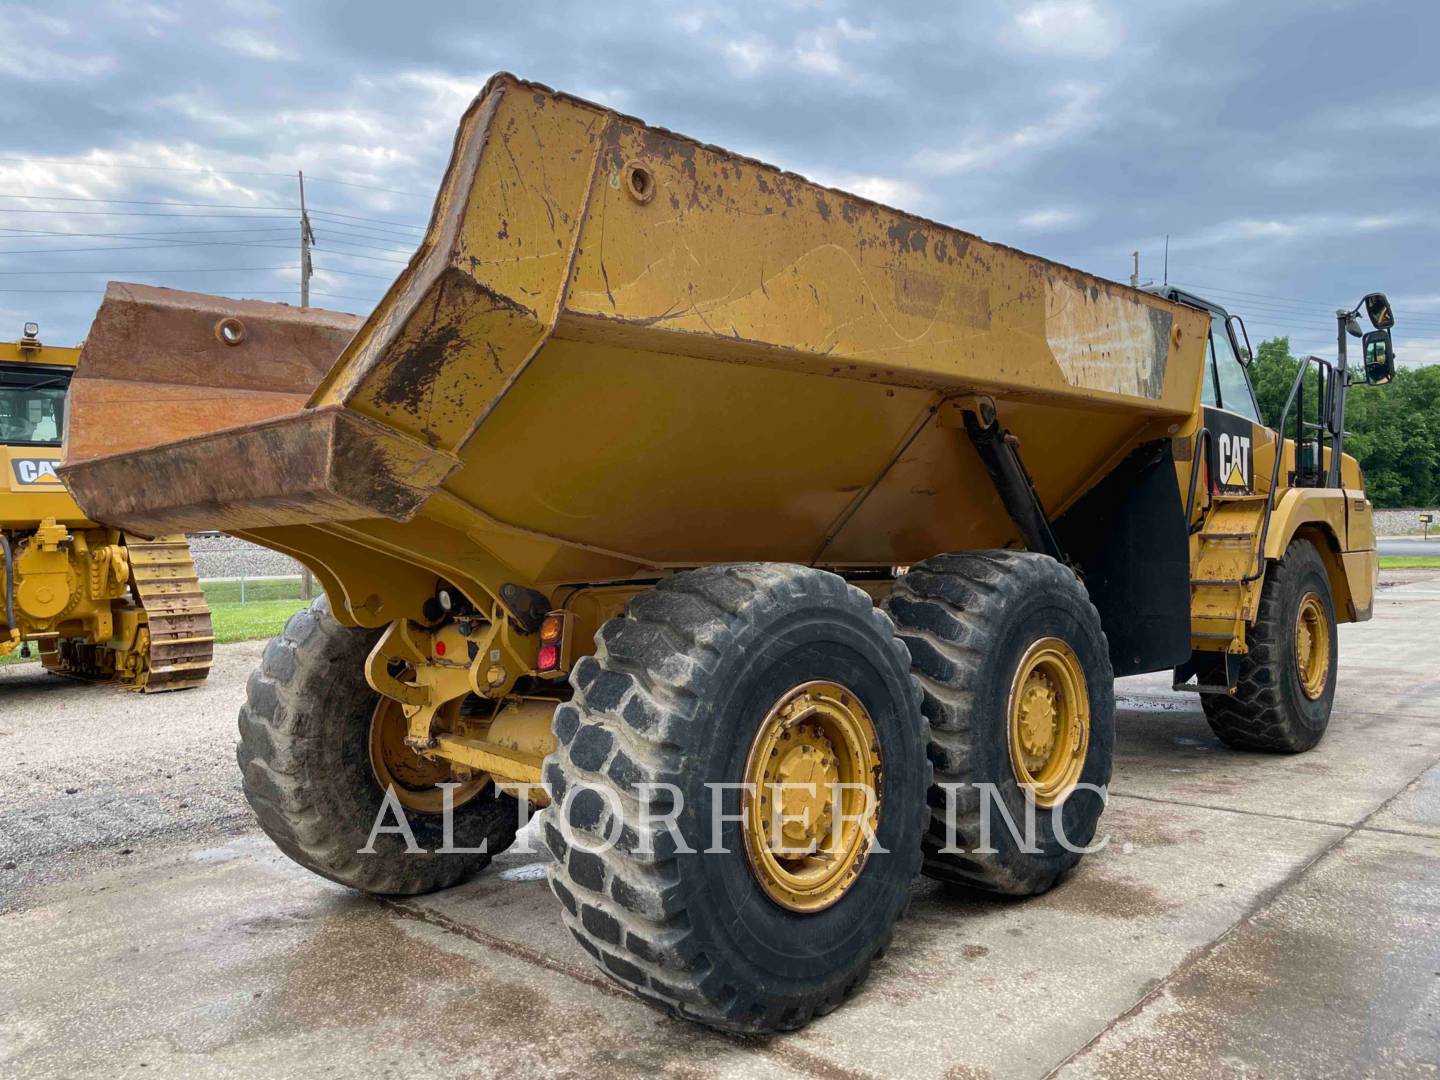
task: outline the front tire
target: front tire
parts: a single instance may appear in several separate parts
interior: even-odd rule
[[[597,633],[597,653],[577,663],[572,676],[575,698],[555,711],[556,750],[544,767],[552,798],[542,826],[555,861],[550,880],[570,931],[610,977],[673,1014],[729,1031],[754,1033],[797,1028],[837,1006],[863,982],[908,903],[910,883],[918,869],[925,792],[929,781],[925,726],[907,655],[888,620],[864,593],[829,573],[785,564],[715,566],[677,575],[635,598]],[[840,875],[827,879],[826,859],[787,861],[785,873],[757,854],[747,806],[736,786],[764,761],[788,762],[796,776],[849,756],[864,767],[883,762],[875,837],[882,847],[839,862]],[[671,785],[649,809],[643,816],[640,784]],[[654,818],[673,810],[683,844]],[[846,737],[846,729],[873,732],[873,743]],[[784,714],[794,717],[796,729],[771,726]]]
[[[1052,888],[1078,861],[1092,841],[1106,800],[1101,790],[1109,783],[1114,742],[1114,685],[1107,644],[1094,606],[1074,573],[1049,556],[1006,550],[940,555],[915,566],[898,580],[884,606],[911,652],[932,734],[929,751],[936,781],[928,799],[932,808],[924,839],[924,873],[939,880],[1011,895],[1031,895]],[[1037,706],[1021,731],[1014,709],[1024,710],[1026,692],[1038,696]],[[1033,837],[1024,836],[1033,799],[1035,827]],[[1021,835],[1034,843],[1018,842],[1004,815],[1021,830]]]
[[[1235,693],[1203,694],[1201,703],[1212,730],[1224,743],[1237,749],[1277,753],[1302,753],[1318,744],[1328,727],[1336,684],[1338,645],[1333,598],[1326,569],[1315,547],[1306,539],[1296,539],[1268,569],[1262,589],[1257,619],[1247,634],[1249,652],[1242,658]]]
[[[519,820],[516,801],[488,786],[463,801],[459,789],[453,794],[453,853],[439,852],[445,837],[437,792],[403,788],[408,773],[396,766],[392,783],[405,800],[437,804],[429,810],[404,810],[418,853],[401,833],[371,833],[386,804],[373,759],[372,725],[380,699],[364,678],[364,664],[379,632],[340,626],[331,613],[327,598],[322,597],[290,618],[281,634],[268,643],[260,667],[251,675],[239,717],[240,739],[237,752],[245,794],[262,828],[288,857],[317,874],[351,888],[379,895],[417,895],[452,886],[473,877],[513,841]],[[393,809],[385,813],[385,825],[397,824]],[[484,845],[485,852],[461,852]]]

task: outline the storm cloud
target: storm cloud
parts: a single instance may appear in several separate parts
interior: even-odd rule
[[[1244,317],[1253,340],[1288,333],[1296,351],[1333,352],[1333,310],[1378,287],[1394,299],[1401,362],[1440,362],[1440,287],[1436,195],[1440,164],[1439,8],[1429,4],[1059,0],[942,4],[616,4],[170,3],[158,1],[0,6],[7,59],[0,71],[0,338],[35,320],[54,344],[82,338],[108,278],[296,302],[296,170],[305,170],[317,237],[314,304],[367,312],[416,244],[461,111],[493,71],[505,69],[832,184],[1121,281],[1139,250],[1142,279],[1160,279],[1169,235],[1168,279],[1219,300]]]

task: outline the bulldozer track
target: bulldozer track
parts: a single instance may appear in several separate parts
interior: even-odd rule
[[[125,688],[153,692],[176,690],[200,685],[207,678],[213,657],[213,624],[184,534],[145,539],[125,536],[130,570],[130,599],[114,608],[116,615],[138,609],[146,615],[139,629],[140,640],[133,650],[117,653],[104,642],[70,640],[40,645],[43,666],[57,674],[85,681],[115,681]]]
[[[146,613],[149,636],[148,675],[141,688],[146,692],[168,691],[199,685],[205,681],[212,663],[214,642],[212,620],[184,534],[145,540],[127,535],[126,544],[130,557],[132,593]]]

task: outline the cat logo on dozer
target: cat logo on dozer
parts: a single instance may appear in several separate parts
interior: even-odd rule
[[[16,479],[20,485],[28,486],[44,484],[59,485],[61,482],[56,471],[58,461],[50,459],[14,459],[12,464]]]

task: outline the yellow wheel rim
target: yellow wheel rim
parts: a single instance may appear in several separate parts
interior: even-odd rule
[[[1303,692],[1310,700],[1317,700],[1322,696],[1327,682],[1330,662],[1330,627],[1323,602],[1317,593],[1311,591],[1302,598],[1297,614],[1295,638],[1297,675]]]
[[[1009,754],[1016,782],[1031,789],[1036,805],[1051,808],[1064,800],[1080,778],[1088,747],[1090,716],[1087,686],[1081,664],[1071,647],[1060,638],[1045,637],[1032,644],[1022,657],[1011,685],[1007,706]]]
[[[856,695],[837,683],[816,680],[791,689],[776,702],[760,725],[748,757],[744,775],[743,828],[747,856],[752,875],[766,895],[779,906],[798,912],[818,912],[838,902],[858,879],[870,850],[883,799],[883,770],[878,737],[870,715]]]
[[[453,789],[452,807],[456,809],[480,792],[488,781],[488,774],[477,774],[465,779],[453,775],[451,765],[443,760],[434,760],[417,753],[405,743],[408,721],[399,702],[382,696],[372,715],[368,740],[370,764],[376,780],[382,790],[392,786],[402,807],[418,813],[439,815],[443,812],[444,792],[437,784],[459,782],[460,786]]]

